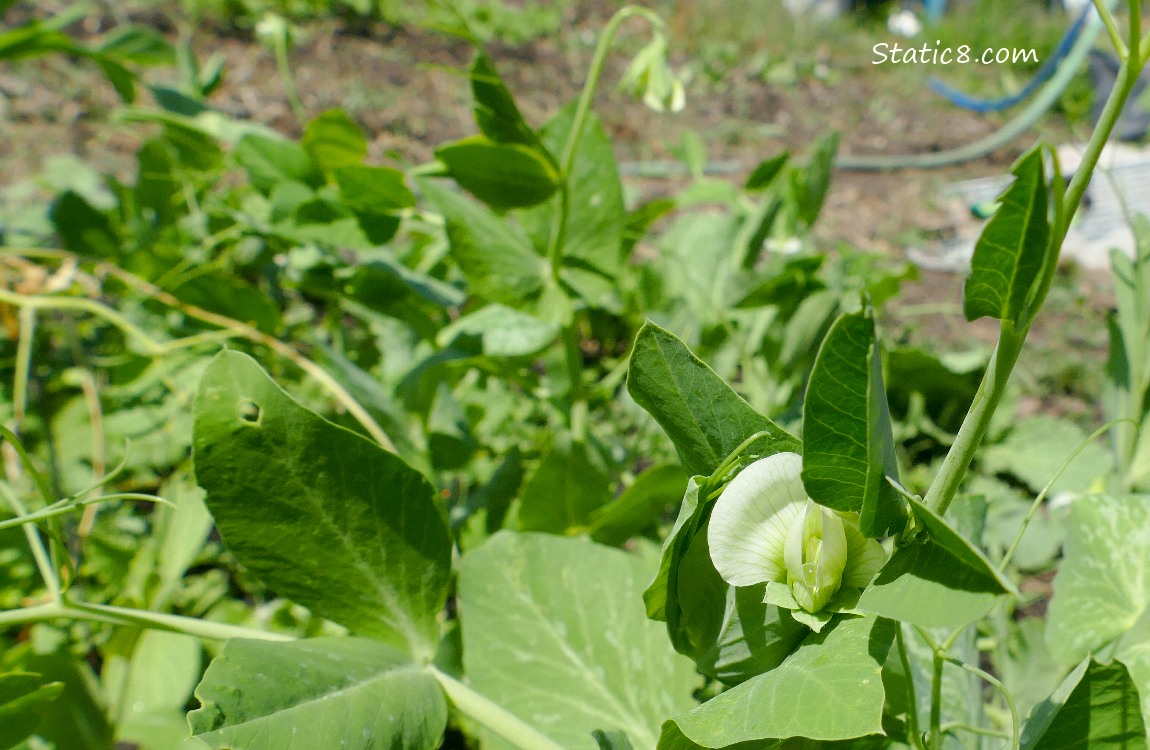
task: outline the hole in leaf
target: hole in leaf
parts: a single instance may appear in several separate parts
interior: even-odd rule
[[[242,399],[239,404],[238,409],[238,414],[240,419],[250,424],[257,425],[260,423],[261,415],[261,409],[259,405],[250,399]]]

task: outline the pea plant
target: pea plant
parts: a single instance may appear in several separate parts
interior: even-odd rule
[[[772,749],[784,746],[952,748],[1146,748],[1150,698],[1150,499],[1145,428],[1150,422],[1150,226],[1140,225],[1136,256],[1114,255],[1116,298],[1105,399],[1115,469],[1069,505],[1066,539],[1045,621],[1023,617],[1025,535],[1049,510],[1052,475],[1003,543],[987,544],[994,499],[967,476],[995,464],[980,451],[1056,274],[1059,251],[1108,136],[1150,55],[1135,2],[1125,38],[1103,3],[1097,4],[1124,65],[1080,168],[1067,183],[1046,145],[1024,153],[976,248],[962,303],[966,318],[1000,320],[999,343],[936,463],[910,467],[902,436],[927,423],[937,436],[948,421],[899,390],[916,355],[884,358],[882,304],[909,272],[848,256],[831,265],[808,246],[835,160],[837,138],[822,139],[802,166],[783,154],[762,163],[741,187],[704,178],[700,144],[683,142],[693,181],[680,195],[627,210],[611,144],[591,108],[616,33],[641,21],[652,35],[620,83],[656,109],[684,106],[660,20],[644,8],[623,7],[602,31],[582,94],[539,129],[531,126],[482,47],[468,72],[478,134],[440,145],[432,162],[397,168],[365,164],[366,140],[347,114],[331,110],[308,121],[299,143],[213,110],[208,99],[220,70],[182,50],[182,83],[148,87],[159,108],[125,108],[119,118],[161,134],[141,146],[134,186],[110,177],[63,189],[42,219],[6,230],[0,317],[11,342],[0,534],[0,748],[268,748]],[[642,259],[635,248],[663,218],[658,257]],[[797,254],[760,258],[763,247],[797,246]]]

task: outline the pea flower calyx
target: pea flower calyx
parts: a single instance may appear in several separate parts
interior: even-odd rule
[[[798,606],[810,613],[822,612],[843,587],[864,588],[886,561],[885,551],[877,541],[863,536],[858,527],[857,514],[839,512],[816,504],[807,497],[801,481],[801,457],[794,453],[780,453],[754,462],[737,475],[715,502],[708,529],[708,543],[712,561],[723,579],[735,587],[774,582],[786,585]]]

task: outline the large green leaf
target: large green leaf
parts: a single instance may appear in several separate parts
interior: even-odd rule
[[[689,480],[677,520],[662,549],[659,570],[643,595],[649,618],[666,621],[668,635],[676,650],[694,659],[701,672],[726,684],[736,684],[777,666],[797,647],[809,630],[794,620],[789,611],[764,603],[764,586],[736,588],[728,585],[721,577],[711,561],[707,540],[707,523],[711,505],[704,500],[710,485],[700,476]]]
[[[622,552],[584,540],[542,535],[501,532],[463,559],[460,578],[465,667],[471,686],[570,750],[594,750],[593,730],[624,731],[636,749],[654,747],[662,720],[688,708],[699,681],[689,661],[673,653],[659,625],[645,619],[638,595],[652,572],[645,563]]]
[[[705,747],[720,748],[742,742],[801,737],[817,740],[842,740],[883,733],[882,717],[885,694],[880,674],[895,633],[892,622],[871,617],[844,618],[820,633],[810,635],[800,648],[775,669],[755,677],[721,694],[673,720],[685,737]]]
[[[913,515],[923,530],[906,546],[896,548],[890,560],[863,593],[857,605],[858,609],[924,627],[958,627],[974,622],[987,614],[999,596],[1015,592],[1012,584],[986,559],[985,555],[950,526],[946,520],[918,502],[912,502]]]
[[[752,448],[763,455],[800,450],[800,442],[756,411],[727,385],[715,372],[692,353],[683,342],[667,331],[648,321],[638,333],[631,357],[628,380],[628,390],[637,403],[654,416],[674,443],[684,468],[691,474],[709,475],[745,440],[759,432],[767,433]]]
[[[1150,495],[1108,496],[1082,496],[1071,505],[1068,540],[1065,546],[1063,562],[1053,583],[1054,593],[1048,610],[1047,641],[1055,658],[1070,663],[1117,640],[1114,656],[1126,663],[1136,684],[1142,686],[1144,711],[1150,717]]]
[[[1049,235],[1048,200],[1044,171],[1042,146],[1038,146],[1023,155],[1016,163],[1012,171],[1016,178],[999,199],[1001,206],[985,227],[976,245],[972,261],[972,269],[964,288],[964,315],[968,321],[986,316],[1018,322],[1023,313],[1030,291],[1045,262]]]
[[[397,170],[385,167],[357,165],[339,167],[333,173],[338,184],[341,199],[354,213],[379,214],[415,206],[415,197],[407,186],[404,174]]]
[[[852,511],[860,513],[860,530],[867,536],[876,538],[899,530],[905,523],[905,508],[900,496],[887,478],[898,480],[898,469],[877,341],[875,336],[873,314],[868,310],[840,316],[827,334],[819,351],[804,400],[803,455],[802,480],[808,494],[816,502],[839,511]]]
[[[525,208],[539,204],[551,197],[561,184],[559,174],[546,155],[535,149],[519,144],[498,143],[484,136],[474,136],[437,147],[435,156],[446,165],[451,177],[461,186],[485,203],[497,209]]]
[[[523,530],[557,533],[570,533],[585,529],[590,514],[610,500],[610,477],[602,460],[587,442],[560,441],[550,449],[524,487],[519,512],[519,519]]]
[[[431,658],[438,640],[437,615],[444,602],[450,574],[451,542],[445,518],[430,482],[398,458],[358,435],[330,423],[293,401],[247,355],[224,351],[206,369],[196,398],[194,442],[196,475],[227,547],[257,576],[281,594],[354,631],[406,648],[417,659]]]
[[[568,225],[563,252],[566,264],[575,261],[587,264],[609,277],[614,277],[623,267],[622,240],[626,217],[622,188],[612,143],[598,118],[592,113],[584,123],[574,162],[568,175],[569,208]],[[559,153],[570,134],[576,108],[575,102],[570,102],[541,131],[542,142],[555,153]]]
[[[792,187],[798,218],[810,227],[817,219],[830,186],[830,182],[833,175],[835,158],[839,142],[839,134],[836,132],[824,137],[817,142],[804,170],[797,169],[793,172]]]
[[[35,731],[49,705],[63,693],[65,686],[60,682],[48,682],[41,675],[22,672],[0,674],[0,750],[6,750],[12,747]]]
[[[445,216],[452,255],[467,278],[473,292],[491,301],[519,307],[539,294],[549,273],[546,260],[535,253],[529,240],[513,225],[472,201],[429,180],[421,180],[419,188]]]
[[[1082,661],[1047,700],[1035,707],[1023,730],[1021,750],[1146,750],[1148,737],[1139,705],[1138,692],[1130,675],[1121,663],[1100,664],[1091,658]]]
[[[194,736],[214,749],[279,750],[286,748],[339,748],[347,750],[373,750],[377,748],[403,748],[407,750],[431,750],[438,747],[447,721],[446,699],[432,673],[386,645],[360,638],[324,638],[285,643],[232,639],[209,667],[195,693],[202,706],[187,716]]]

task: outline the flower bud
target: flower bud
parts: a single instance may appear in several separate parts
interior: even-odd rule
[[[814,613],[822,610],[840,587],[847,562],[848,545],[842,518],[833,511],[808,500],[802,518],[792,525],[787,537],[784,553],[787,571],[787,582],[796,601],[807,611]]]

